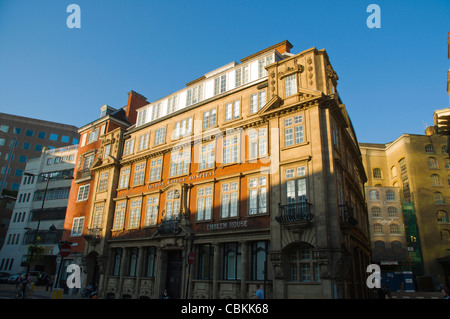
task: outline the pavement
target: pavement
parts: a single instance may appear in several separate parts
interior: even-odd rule
[[[51,289],[46,290],[46,286],[34,286],[32,291],[31,298],[28,299],[86,299],[88,298],[83,298],[79,295],[70,295],[62,293],[58,295],[56,293],[53,298],[52,297],[52,293]],[[0,287],[0,299],[15,299],[16,292],[17,290],[15,284],[2,284]]]
[[[441,292],[433,292],[421,291],[418,291],[414,292],[393,292],[391,293],[392,299],[443,299]]]

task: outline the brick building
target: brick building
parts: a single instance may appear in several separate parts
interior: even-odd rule
[[[230,63],[188,83],[186,87],[168,96],[150,103],[141,98],[142,106],[122,108],[127,114],[122,125],[102,127],[105,121],[101,119],[80,129],[82,145],[84,134],[100,127],[99,139],[88,146],[80,146],[77,176],[87,167],[85,180],[75,179],[71,196],[72,208],[66,219],[67,233],[76,228],[86,241],[82,252],[83,243],[68,235],[68,240],[76,243],[85,273],[83,282],[92,281],[98,284],[100,296],[108,298],[159,298],[165,288],[175,298],[253,298],[258,283],[263,286],[268,298],[360,298],[370,296],[365,285],[367,266],[370,262],[370,242],[363,184],[366,180],[356,136],[346,110],[336,90],[338,78],[325,51],[312,48],[297,54],[290,53],[292,46],[287,40],[235,62]],[[80,188],[89,184],[85,202],[80,202]],[[88,152],[93,152],[94,156],[85,167],[81,159]]]

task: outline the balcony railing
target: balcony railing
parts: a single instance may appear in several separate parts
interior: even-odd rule
[[[91,171],[88,169],[82,169],[84,170],[77,171],[76,173],[76,177],[77,181],[79,179],[87,179],[91,178]]]
[[[279,214],[276,218],[277,221],[282,224],[289,223],[308,223],[313,220],[314,216],[311,212],[311,208],[312,204],[305,201],[304,202],[294,203],[283,205],[279,204]]]
[[[98,243],[102,238],[102,228],[89,228],[86,231],[86,235],[85,233],[84,238],[88,241],[92,243]]]
[[[158,227],[158,232],[159,234],[168,235],[174,235],[179,233],[180,232],[179,223],[179,219],[177,218],[175,219],[171,219],[161,220],[161,221]]]

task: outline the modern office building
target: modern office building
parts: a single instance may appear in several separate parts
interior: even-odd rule
[[[17,193],[21,182],[26,163],[29,159],[41,157],[42,150],[62,147],[74,144],[78,144],[79,135],[75,126],[30,118],[10,114],[0,113],[0,190],[11,190]]]
[[[14,274],[23,272],[27,270],[30,257],[29,246],[35,244],[41,248],[41,252],[33,256],[30,266],[30,270],[42,271],[52,275],[56,273],[56,260],[62,236],[67,204],[69,196],[71,181],[65,178],[72,177],[78,146],[73,145],[44,151],[39,158],[34,158],[27,161],[10,222],[6,236],[6,240],[0,252],[0,270]]]
[[[325,50],[309,49],[297,54],[289,53],[293,45],[285,41],[212,71],[188,83],[185,88],[152,102],[139,97],[139,107],[123,107],[128,125],[103,128],[103,117],[79,130],[82,137],[69,206],[75,212],[67,214],[65,228],[73,233],[66,240],[75,242],[75,234],[83,235],[85,241],[81,265],[85,273],[83,282],[91,281],[98,285],[101,298],[159,298],[166,288],[173,298],[252,298],[259,283],[269,298],[363,298],[371,295],[366,286],[366,269],[371,257],[369,230],[363,185],[366,178],[357,139],[345,106],[341,101],[336,89],[338,77]],[[97,136],[90,151],[81,148],[84,134]],[[84,154],[94,155],[83,165]],[[135,93],[130,93],[130,99],[137,98]]]
[[[408,261],[416,281],[416,288],[423,290],[435,290],[438,284],[449,286],[449,264],[445,262],[448,258],[450,250],[450,225],[448,216],[450,209],[450,161],[447,149],[447,137],[436,134],[434,127],[428,127],[424,135],[410,134],[404,134],[391,143],[383,144],[360,144],[363,160],[369,180],[367,190],[371,192],[374,185],[386,190],[390,190],[395,194],[394,188],[398,188],[402,207],[404,226],[404,235],[401,225],[401,216],[396,220],[392,217],[392,222],[381,229],[377,224],[373,224],[371,229],[372,239],[377,239],[378,233],[390,234],[390,243],[385,242],[387,249],[394,241],[392,236],[398,236],[401,244],[401,237],[405,237],[408,254]],[[389,199],[380,197],[378,201],[369,194],[368,201],[369,206],[378,205],[382,203],[389,206]],[[397,204],[396,200],[391,204]]]

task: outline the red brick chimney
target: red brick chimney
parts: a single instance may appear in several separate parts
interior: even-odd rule
[[[142,95],[134,91],[130,91],[129,93],[128,91],[128,102],[126,108],[126,115],[130,124],[136,124],[137,114],[136,110],[141,107],[146,105],[150,103],[145,99],[147,98]]]
[[[275,49],[281,54],[286,53],[284,52],[290,53],[290,49],[294,46],[287,40],[284,41],[280,43],[279,43]]]

